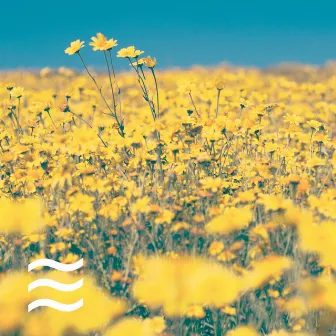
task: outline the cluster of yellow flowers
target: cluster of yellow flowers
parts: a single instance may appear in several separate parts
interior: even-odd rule
[[[139,58],[144,52],[132,46],[120,49],[116,56],[127,60],[131,71],[116,73],[113,49],[119,44],[99,33],[89,42],[94,51],[100,51],[106,64],[106,73],[96,73],[87,67],[82,52],[84,42],[76,40],[64,51],[70,55],[77,55],[84,66],[84,73],[65,68],[54,69],[46,68],[38,72],[9,72],[0,74],[0,253],[0,335],[44,336],[47,329],[52,336],[101,334],[114,336],[233,335],[326,335],[336,319],[336,184],[336,68],[331,64],[318,68],[303,66],[265,70],[227,67],[157,70],[155,57]],[[33,275],[26,273],[27,263],[40,258],[48,258],[67,264],[85,258],[84,270],[73,276],[42,270]],[[84,277],[84,287],[76,293],[57,293],[45,288],[27,293],[27,284],[46,273],[47,277],[65,283]],[[75,312],[63,313],[46,308],[27,313],[27,303],[42,297],[49,297],[64,303],[73,303],[80,297],[85,297],[85,306]]]

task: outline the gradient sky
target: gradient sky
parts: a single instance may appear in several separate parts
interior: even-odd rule
[[[5,69],[22,67],[38,68],[46,66],[57,67],[63,65],[73,67],[80,67],[78,57],[64,54],[64,50],[70,42],[78,38],[85,41],[87,46],[91,36],[98,32],[117,39],[120,47],[133,45],[158,59],[158,65],[162,67],[199,65],[213,65],[224,62],[240,65],[266,66],[289,61],[321,64],[328,60],[336,59],[336,0],[327,1],[297,0],[269,0],[191,1],[187,0],[153,1],[144,0],[138,1],[128,0],[90,1],[60,0],[52,1],[30,0],[19,0],[14,2],[2,0],[0,12],[0,68]],[[88,46],[83,51],[83,55],[90,65],[103,65],[102,53],[93,53]],[[118,60],[119,67],[124,64],[122,60]]]

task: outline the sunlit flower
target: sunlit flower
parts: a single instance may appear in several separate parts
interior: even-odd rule
[[[93,41],[89,43],[93,48],[94,51],[101,50],[105,50],[106,41],[107,41],[106,37],[101,33],[97,33],[96,37],[92,37],[91,40]]]
[[[153,57],[153,59],[149,56],[147,56],[144,60],[147,67],[149,68],[153,68],[155,67],[157,62],[155,57],[154,59]]]
[[[65,53],[69,55],[72,55],[79,52],[80,49],[84,47],[84,42],[79,40],[77,40],[72,42],[71,41],[70,47],[69,47],[65,49]]]
[[[117,57],[128,58],[136,58],[140,56],[140,55],[144,53],[143,51],[137,50],[136,50],[134,46],[130,46],[126,48],[122,48],[122,49],[118,51],[117,56]]]
[[[92,37],[91,40],[93,41],[89,43],[93,48],[94,51],[101,50],[101,51],[108,50],[109,50],[118,45],[117,42],[118,41],[113,39],[107,40],[107,38],[101,33],[97,33],[96,37]]]

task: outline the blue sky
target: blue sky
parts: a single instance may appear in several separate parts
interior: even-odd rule
[[[103,65],[102,55],[91,51],[88,45],[91,36],[98,32],[117,39],[120,47],[133,45],[158,59],[158,64],[162,67],[180,66],[185,67],[193,64],[210,65],[227,62],[239,65],[265,66],[290,61],[319,64],[331,59],[336,59],[336,1],[286,0],[281,1],[245,0],[200,1],[178,0],[163,1],[129,0],[89,1],[59,0],[54,2],[37,0],[19,0],[13,3],[3,0],[0,18],[0,69],[24,67],[37,68],[48,66],[55,67],[63,65],[72,67],[81,66],[76,56],[71,57],[64,54],[64,50],[71,41],[79,38],[86,41],[87,48],[83,51],[83,55],[89,64],[97,66]],[[118,66],[122,67],[122,60],[118,60]]]

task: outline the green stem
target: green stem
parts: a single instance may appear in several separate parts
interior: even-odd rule
[[[16,115],[14,111],[12,112],[15,119],[17,123],[18,127],[18,128],[21,132],[23,135],[23,130]]]
[[[85,69],[88,74],[93,81],[105,104],[109,110],[111,115],[112,116],[114,117],[117,123],[118,127],[118,133],[123,137],[124,137],[123,126],[119,121],[117,115],[112,111],[103,94],[101,88],[100,89],[94,77],[90,72],[87,67],[80,53],[78,51],[77,55],[78,54]]]
[[[47,111],[48,114],[55,128],[57,129],[57,127],[54,122],[49,111]]]
[[[217,100],[216,113],[216,119],[218,117],[219,107],[219,102],[221,90],[218,90]]]
[[[118,97],[119,103],[119,113],[122,118],[122,114],[121,99],[120,88],[119,88],[114,68],[112,55],[111,50],[109,50],[110,62],[113,75],[115,83],[117,90]]]
[[[158,85],[156,77],[154,70],[154,68],[151,68],[151,71],[154,79],[156,90],[157,106],[157,116],[159,120],[160,113],[159,96]]]
[[[108,71],[109,79],[111,90],[112,97],[113,101],[113,105],[115,116],[116,114],[116,106],[115,99],[114,90],[112,82],[110,67],[108,61],[106,54],[106,51],[104,51],[104,55]]]
[[[191,91],[190,90],[189,94],[191,101],[195,110],[196,114],[200,117],[200,115],[197,110],[196,106],[192,97]]]
[[[18,99],[18,115],[17,117],[18,121],[20,117],[20,101],[21,101],[19,97]]]
[[[94,128],[84,119],[79,115],[71,111],[70,113],[72,114],[81,120],[88,126],[92,129]],[[107,145],[101,137],[99,133],[97,133],[97,135],[105,147],[107,147]]]
[[[140,74],[138,70],[132,63],[130,58],[128,57],[129,62],[131,66],[136,72],[138,77],[138,81],[143,92],[143,94],[145,99],[148,103],[151,110],[152,115],[154,120],[156,120],[156,113],[154,105],[154,103],[149,99],[148,95],[148,91],[144,80]]]

